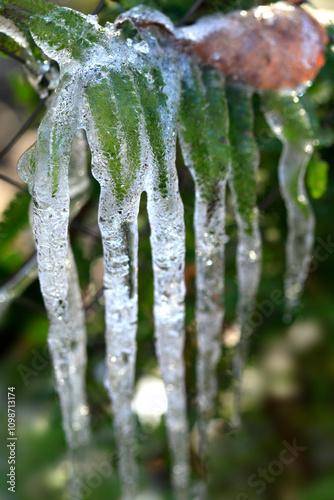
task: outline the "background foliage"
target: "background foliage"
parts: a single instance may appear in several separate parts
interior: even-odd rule
[[[230,240],[227,245],[226,280],[226,327],[222,336],[224,354],[219,369],[220,399],[216,417],[212,425],[212,498],[219,500],[257,498],[275,500],[331,500],[333,494],[334,424],[330,409],[333,405],[334,353],[333,265],[332,230],[334,187],[333,164],[334,144],[334,54],[329,48],[326,65],[304,99],[310,110],[319,142],[308,170],[308,181],[317,222],[315,256],[298,314],[293,324],[284,323],[283,299],[271,299],[283,290],[284,246],[286,239],[286,213],[277,189],[277,164],[282,145],[272,135],[260,111],[258,97],[254,98],[256,139],[262,156],[258,179],[258,195],[261,212],[261,227],[264,244],[262,276],[257,304],[260,320],[251,342],[251,351],[245,377],[244,420],[241,430],[232,431],[229,421],[231,414],[231,348],[237,296],[235,278],[236,229],[230,202],[228,206],[227,229]],[[1,325],[1,409],[6,410],[7,386],[16,386],[18,425],[17,499],[62,499],[68,471],[68,461],[46,345],[47,322],[38,285],[36,281],[9,309]],[[95,297],[102,284],[102,249],[99,239],[83,233],[81,227],[88,228],[98,234],[96,215],[99,190],[92,178],[90,201],[71,227],[71,234],[87,311],[87,323],[89,336],[87,386],[92,415],[93,445],[86,458],[98,464],[108,459],[117,464],[107,393],[103,385],[104,339],[103,299]],[[185,355],[187,371],[189,417],[192,433],[194,479],[203,474],[196,452],[194,366],[196,351],[194,320],[194,238],[192,226],[194,199],[194,185],[178,153],[178,168],[187,228],[187,341]],[[139,220],[140,238],[139,261],[139,314],[137,380],[148,374],[158,375],[154,353],[152,313],[153,292],[148,223],[143,195]],[[29,197],[22,193],[17,196],[2,215],[0,230],[0,283],[4,283],[34,251],[28,227]],[[154,429],[144,426],[138,421],[138,454],[140,458],[143,485],[156,491],[164,498],[171,498],[168,480],[168,453],[163,422]],[[12,108],[15,123],[22,122],[37,106],[38,98],[25,78],[19,65],[8,59],[1,59],[0,109]],[[252,473],[258,475],[258,468],[266,469],[280,454],[284,441],[294,441],[307,449],[278,475],[271,475],[262,494],[246,483]],[[192,0],[149,0],[144,3],[164,11],[175,22],[180,21],[192,4]],[[225,12],[254,5],[253,0],[205,0],[192,18],[218,10]],[[113,473],[88,495],[98,499],[116,498],[119,485]],[[100,20],[112,20],[121,12],[142,2],[135,0],[107,1]],[[96,1],[73,1],[58,3],[87,12],[94,10]],[[8,471],[6,447],[2,446],[0,452],[0,469],[4,478]],[[13,167],[8,154],[1,161],[0,169],[11,174]],[[0,430],[6,433],[6,411],[0,412]],[[1,484],[2,499],[10,498],[4,479]],[[2,147],[7,143],[7,122],[3,122]],[[1,180],[0,188],[5,198],[10,187]],[[328,187],[324,194],[327,169]]]

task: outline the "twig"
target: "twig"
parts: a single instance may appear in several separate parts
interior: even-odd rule
[[[0,51],[17,61],[21,64],[25,65],[26,63],[26,61],[24,59],[9,51],[3,47],[0,47]]]
[[[102,296],[104,292],[104,287],[101,287],[97,292],[95,295],[94,299],[84,308],[86,312],[90,310],[98,301]]]
[[[176,23],[176,26],[179,27],[183,26],[196,11],[201,5],[203,2],[203,0],[197,0],[192,6],[186,13],[178,23]]]
[[[0,180],[2,180],[14,186],[25,194],[28,195],[29,195],[28,191],[19,183],[16,181],[5,175],[0,173]]]
[[[279,196],[280,194],[280,192],[278,188],[276,188],[268,194],[268,195],[259,205],[259,210],[261,211],[265,210],[274,203]]]
[[[11,148],[18,140],[29,128],[31,126],[38,115],[43,108],[45,104],[46,99],[43,99],[39,101],[38,105],[35,110],[22,126],[15,135],[0,153],[0,160],[4,157]]]
[[[94,231],[87,227],[83,225],[79,222],[77,220],[73,220],[71,224],[71,228],[89,236],[93,238],[98,241],[101,241],[101,237]]]
[[[97,6],[94,10],[92,14],[95,15],[97,15],[102,9],[105,3],[105,0],[100,0],[99,4]]]

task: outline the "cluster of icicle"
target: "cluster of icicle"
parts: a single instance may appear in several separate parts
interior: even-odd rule
[[[224,76],[217,69],[203,65],[196,56],[178,53],[165,30],[139,28],[140,39],[127,38],[122,31],[122,22],[101,27],[94,16],[85,16],[64,8],[45,13],[44,19],[53,30],[62,25],[64,18],[76,16],[78,31],[69,36],[68,47],[60,47],[50,33],[39,31],[37,20],[31,27],[32,35],[45,54],[58,62],[60,69],[59,83],[49,103],[47,112],[39,128],[37,142],[21,157],[18,168],[21,179],[28,184],[32,197],[32,223],[36,241],[39,280],[50,324],[48,340],[69,448],[76,449],[89,439],[89,412],[85,395],[86,339],[84,313],[77,273],[69,239],[69,221],[84,202],[88,182],[85,167],[84,129],[92,156],[92,172],[101,187],[98,218],[103,243],[105,304],[106,310],[107,382],[114,418],[124,499],[133,500],[138,492],[135,446],[135,424],[131,406],[135,375],[138,298],[137,291],[138,213],[141,194],[146,190],[154,276],[154,311],[156,352],[168,400],[166,421],[172,461],[172,479],[177,500],[188,499],[189,462],[183,354],[184,342],[184,290],[185,229],[175,161],[176,139],[178,134],[185,163],[194,178],[196,197],[194,225],[196,238],[197,294],[196,314],[198,347],[197,370],[199,430],[201,451],[206,454],[208,422],[214,413],[217,393],[216,369],[221,353],[221,336],[224,314],[224,267],[226,183],[231,190],[238,229],[237,274],[239,292],[238,315],[240,338],[234,360],[237,387],[240,382],[260,275],[261,243],[256,195],[256,179],[259,157],[253,132],[252,90],[242,85],[225,85]],[[289,229],[287,252],[286,295],[290,306],[295,306],[303,287],[312,250],[314,221],[303,183],[305,169],[312,151],[312,136],[306,113],[294,97],[271,93],[263,95],[265,114],[274,133],[284,144],[279,170],[280,187],[287,207]],[[8,302],[25,287],[17,276],[0,290],[2,304]],[[143,7],[134,11],[133,16],[155,16],[156,25],[165,23],[164,17]],[[79,37],[89,41],[79,58],[75,52]],[[240,405],[240,387],[236,388],[236,407]],[[33,261],[30,268],[31,280],[36,275]],[[288,133],[298,125],[299,135]],[[1,31],[6,33],[8,25],[2,24]]]

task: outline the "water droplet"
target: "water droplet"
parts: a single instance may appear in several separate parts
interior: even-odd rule
[[[175,465],[173,468],[173,473],[177,475],[181,474],[183,470],[183,469],[181,465]]]
[[[253,250],[252,250],[249,252],[249,256],[250,260],[254,261],[257,260],[257,253]]]
[[[88,406],[84,405],[82,405],[80,409],[80,414],[84,416],[88,415],[89,411],[89,410]]]

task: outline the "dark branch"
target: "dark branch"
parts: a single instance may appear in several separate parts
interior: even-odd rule
[[[99,235],[89,228],[83,225],[79,222],[77,220],[73,220],[71,224],[71,229],[73,229],[89,236],[93,238],[98,241],[102,240],[101,239],[101,237]]]
[[[178,27],[183,26],[191,17],[201,5],[203,2],[203,0],[197,0],[182,18],[176,25]]]
[[[105,0],[100,0],[99,4],[97,6],[94,10],[92,14],[95,15],[97,15],[102,9],[105,3]]]
[[[7,153],[18,140],[29,128],[37,117],[43,108],[45,104],[46,99],[42,99],[35,110],[32,114],[22,126],[16,134],[0,153],[0,161]]]
[[[0,47],[0,51],[22,64],[25,65],[26,63],[26,61],[20,57],[4,48],[5,47]]]
[[[16,181],[5,175],[0,173],[0,180],[2,180],[14,186],[21,191],[26,194],[29,195],[28,191],[19,183]]]
[[[104,291],[104,287],[101,287],[97,292],[93,300],[84,308],[86,312],[90,310],[98,301],[103,295]]]

